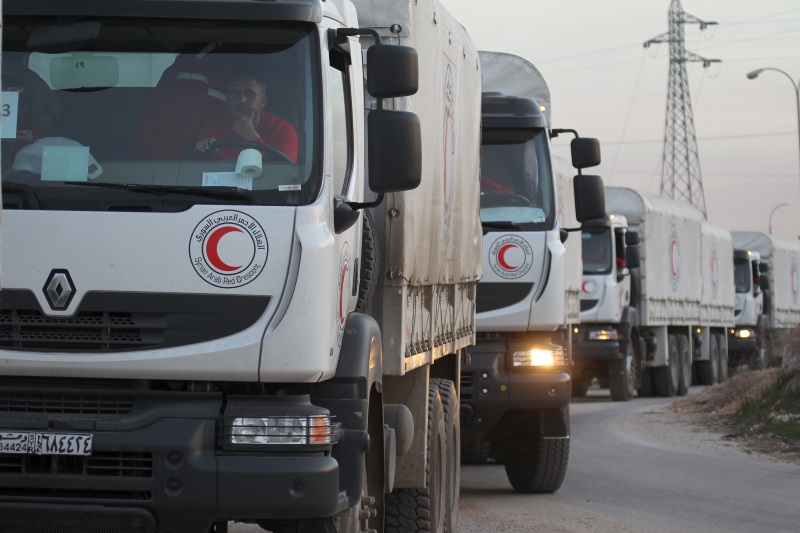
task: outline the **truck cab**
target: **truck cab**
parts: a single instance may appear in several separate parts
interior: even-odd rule
[[[734,354],[747,353],[758,353],[763,347],[763,338],[765,334],[764,300],[767,295],[764,291],[764,287],[768,284],[767,272],[768,266],[762,259],[759,252],[750,250],[734,249],[734,277],[736,298],[735,303],[735,326],[729,331],[728,340],[730,349]]]

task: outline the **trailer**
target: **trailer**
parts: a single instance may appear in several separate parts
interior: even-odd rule
[[[583,231],[583,259],[584,277],[582,289],[581,322],[573,343],[579,392],[585,392],[591,378],[607,379],[613,400],[627,401],[638,392],[639,396],[671,396],[687,394],[695,373],[699,382],[708,384],[724,379],[728,353],[726,331],[733,323],[734,296],[728,284],[733,280],[732,237],[724,228],[707,222],[700,211],[687,204],[667,198],[653,196],[627,188],[606,187],[606,204],[610,215]]]

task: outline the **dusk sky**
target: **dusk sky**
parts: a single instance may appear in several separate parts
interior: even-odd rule
[[[536,65],[548,81],[552,99],[553,127],[573,129],[601,140],[603,163],[596,171],[608,185],[625,186],[658,195],[660,190],[669,67],[669,44],[663,43],[644,48],[643,43],[667,32],[670,0],[642,0],[635,2],[616,0],[442,0],[449,12],[465,26],[479,49],[518,54]],[[800,159],[796,84],[800,83],[800,4],[795,0],[763,0],[759,2],[733,2],[729,0],[682,0],[683,10],[699,19],[719,23],[701,32],[697,24],[685,24],[685,49],[707,59],[722,59],[704,70],[701,63],[689,62],[687,68],[708,219],[731,230],[767,231],[772,211],[773,234],[794,238],[800,237]],[[747,79],[747,73],[766,66],[787,72],[764,71],[756,80]],[[556,152],[568,156],[567,143],[555,140]]]

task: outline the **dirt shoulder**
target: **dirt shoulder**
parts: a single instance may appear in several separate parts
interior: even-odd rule
[[[723,383],[708,387],[698,393],[673,403],[669,409],[679,415],[684,421],[718,435],[722,441],[737,442],[746,452],[766,455],[775,459],[800,465],[800,412],[796,409],[800,401],[800,374],[788,374],[777,369],[770,369],[761,371],[742,371]]]

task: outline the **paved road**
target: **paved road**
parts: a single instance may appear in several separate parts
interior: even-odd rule
[[[672,402],[668,399],[643,399],[625,403],[611,402],[606,391],[598,391],[598,395],[573,403],[571,457],[565,482],[556,494],[531,496],[514,494],[508,486],[503,467],[498,465],[466,466],[462,469],[459,533],[545,531],[549,533],[568,532],[646,532],[661,533],[684,532],[722,533],[741,532],[800,532],[800,467],[745,453],[735,445],[681,423],[680,416],[662,408]]]
[[[624,403],[610,401],[607,391],[593,391],[591,396],[573,403],[571,457],[565,482],[557,493],[552,495],[520,495],[511,490],[502,465],[462,466],[459,533],[545,532],[550,533],[684,533],[688,532],[719,533],[754,532],[765,533],[800,532],[800,467],[745,453],[734,444],[681,423],[680,416],[663,408],[673,402],[669,399],[640,399]],[[262,530],[256,526],[236,525],[230,531],[237,533],[254,533]]]

